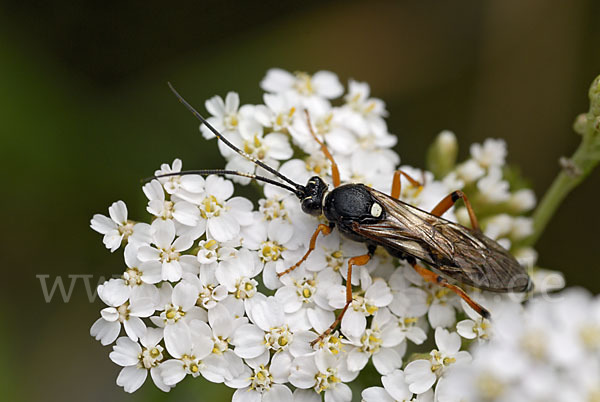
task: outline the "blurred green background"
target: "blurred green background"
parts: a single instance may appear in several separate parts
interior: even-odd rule
[[[46,304],[37,275],[48,274],[50,285],[56,276],[92,275],[92,284],[123,270],[122,253],[109,254],[101,242],[101,236],[88,228],[93,213],[105,213],[113,200],[126,200],[133,218],[144,216],[145,201],[139,182],[161,164],[179,156],[188,168],[223,167],[214,142],[203,141],[194,120],[165,87],[168,79],[201,111],[206,98],[232,90],[239,91],[243,103],[261,102],[260,80],[270,66],[312,72],[325,68],[338,73],[344,83],[349,77],[370,82],[373,95],[387,102],[389,130],[399,136],[397,149],[404,163],[423,166],[426,147],[442,128],[456,131],[464,158],[470,143],[494,136],[507,139],[510,162],[520,166],[540,197],[558,171],[558,157],[572,154],[579,140],[570,128],[577,113],[587,111],[587,87],[600,70],[600,2],[592,0],[549,1],[360,1],[248,2],[230,0],[171,3],[168,7],[159,1],[133,2],[1,1],[0,6],[0,91],[3,224],[2,243],[9,256],[3,259],[0,381],[2,401],[178,401],[229,400],[231,392],[224,387],[187,379],[167,395],[155,390],[150,381],[133,396],[114,385],[119,368],[108,359],[110,350],[89,337],[89,329],[103,305],[89,302],[82,280],[76,281],[69,304],[57,296]],[[538,244],[540,266],[563,270],[570,285],[582,285],[599,293],[599,170],[568,198]]]

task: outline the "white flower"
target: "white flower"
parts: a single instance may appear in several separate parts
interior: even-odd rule
[[[336,159],[339,154],[349,155],[359,147],[358,137],[352,131],[345,120],[345,116],[341,113],[339,108],[332,108],[330,102],[319,98],[312,98],[309,100],[305,101],[305,112],[297,114],[289,131],[295,144],[299,146],[306,153],[310,155],[322,155],[319,144],[314,139],[310,128],[322,140],[325,142],[331,152],[336,155]],[[308,125],[308,117],[310,120],[311,126]]]
[[[116,201],[109,208],[109,212],[110,218],[100,214],[95,214],[90,222],[90,225],[92,229],[104,235],[103,242],[107,248],[113,252],[117,250],[123,242],[131,241],[139,244],[150,242],[150,225],[143,223],[136,223],[127,219],[127,209],[126,204],[122,201]]]
[[[293,151],[291,147],[287,136],[280,132],[272,132],[265,135],[263,131],[263,127],[257,121],[249,119],[240,124],[239,131],[231,133],[228,137],[231,143],[249,155],[261,161],[275,169],[280,165],[278,161],[288,159],[293,155]],[[223,150],[223,154],[228,160],[226,169],[258,174],[263,176],[271,174],[259,167],[253,162],[235,153],[231,153],[231,149]],[[233,176],[233,180],[242,184],[246,184],[250,182],[249,178]]]
[[[198,208],[190,202],[174,199],[166,200],[163,187],[158,180],[153,180],[145,185],[144,184],[143,190],[149,201],[147,211],[158,218],[165,220],[173,219],[182,224],[188,226],[194,226],[198,224],[200,214]]]
[[[167,349],[174,358],[166,361],[161,365],[161,376],[166,384],[173,386],[179,382],[187,375],[194,377],[201,375],[209,381],[218,383],[224,381],[225,377],[229,374],[227,370],[227,361],[212,353],[213,348],[212,333],[211,329],[205,322],[198,320],[194,320],[188,325],[181,325],[172,327],[177,343],[172,343],[170,347],[167,344]]]
[[[332,183],[330,178],[331,172],[331,162],[321,153],[316,152],[306,156],[304,159],[292,159],[282,164],[279,170],[282,174],[288,177],[298,183],[306,183],[311,177],[316,175],[321,177],[327,183]],[[266,189],[272,186],[265,186]]]
[[[157,176],[164,189],[169,195],[173,195],[182,199],[186,200],[204,191],[204,178],[199,175],[190,175],[176,176],[158,177],[162,175],[181,172],[182,166],[181,159],[175,158],[171,166],[165,163],[162,164],[160,169],[155,171],[154,175]]]
[[[413,268],[405,270],[405,275],[408,280],[422,289],[427,293],[427,302],[429,306],[427,313],[429,323],[432,328],[443,327],[447,328],[453,326],[456,321],[456,313],[455,308],[458,304],[458,296],[450,290],[439,285],[426,282],[423,279]]]
[[[471,183],[477,180],[482,177],[485,173],[485,169],[480,166],[475,160],[470,159],[458,166],[456,170],[456,174],[458,179],[465,183]]]
[[[236,346],[234,352],[239,356],[243,358],[258,358],[267,359],[270,351],[274,353],[272,360],[272,364],[278,364],[281,358],[291,362],[292,358],[290,351],[295,338],[286,322],[282,306],[272,297],[266,298],[262,297],[250,304],[251,307],[247,309],[248,316],[253,323],[240,326],[236,331],[233,338],[233,344]],[[289,365],[285,370],[289,370]]]
[[[406,277],[406,271],[412,272],[415,270],[407,264],[403,264],[395,269],[390,277],[388,282],[394,298],[388,307],[397,317],[410,317],[417,318],[426,314],[429,308],[427,302],[427,293],[422,289],[411,284]]]
[[[350,107],[364,116],[371,116],[384,117],[388,114],[385,108],[385,104],[382,100],[374,98],[370,98],[370,87],[368,83],[364,82],[358,82],[350,79],[348,86],[348,92],[344,97],[345,100]]]
[[[456,326],[457,333],[465,339],[476,339],[480,341],[489,339],[491,332],[491,325],[490,320],[482,317],[463,301],[461,299],[461,302],[463,309],[469,318],[458,322]]]
[[[556,318],[557,330],[550,335],[553,345],[553,355],[559,365],[575,365],[589,358],[594,358],[600,363],[600,298],[594,298],[585,290],[576,288],[563,292],[562,299],[553,306],[553,314]],[[565,340],[572,340],[566,343]]]
[[[524,246],[510,251],[513,255],[522,266],[527,270],[535,286],[536,283],[531,272],[537,261],[538,253],[531,247]],[[562,285],[558,289],[564,287],[564,279]]]
[[[380,278],[376,278],[370,286],[366,290],[363,296],[357,294],[353,295],[353,299],[342,320],[341,325],[342,333],[349,337],[361,337],[366,328],[366,317],[373,315],[382,307],[389,305],[393,298],[390,290],[386,282]],[[339,309],[344,307],[345,303],[346,293],[345,286],[339,285],[332,289],[329,298],[329,302],[332,307]]]
[[[100,298],[109,306],[101,311],[101,317],[92,326],[89,333],[104,345],[107,345],[115,341],[119,334],[122,324],[130,340],[135,342],[146,333],[146,326],[141,318],[149,317],[154,313],[156,304],[158,300],[158,293],[154,287],[140,287],[130,288],[123,279],[112,279],[99,286],[97,291]]]
[[[286,132],[292,124],[294,118],[299,104],[299,98],[293,93],[270,94],[264,94],[263,98],[265,105],[258,105],[256,108],[256,119],[265,127],[269,127],[275,132]],[[290,147],[290,155],[281,159],[288,159],[293,155]]]
[[[250,384],[243,388],[239,388],[233,395],[232,402],[253,402],[257,401],[272,402],[291,402],[293,399],[292,392],[287,386],[282,384],[287,382],[287,376],[283,373],[289,370],[290,361],[272,362],[269,366],[268,355],[265,355],[267,359],[255,359],[247,360],[248,365],[252,368],[252,374],[250,378]]]
[[[157,247],[145,246],[141,246],[138,251],[138,257],[142,264],[141,266],[143,270],[154,270],[161,266],[161,279],[175,282],[181,279],[183,272],[196,272],[198,268],[198,263],[196,257],[192,255],[182,255],[182,252],[191,248],[193,241],[189,236],[182,236],[175,240],[176,233],[175,224],[170,220],[163,221],[159,219],[154,221],[152,225],[152,242]]]
[[[325,393],[325,401],[330,402],[345,401],[349,402],[352,397],[352,391],[344,382],[352,381],[359,372],[352,372],[348,370],[343,359],[322,349],[313,355],[301,356],[296,358],[293,362],[289,379],[290,383],[298,388],[305,389],[314,389],[318,394]]]
[[[550,292],[562,289],[565,287],[566,281],[564,275],[558,271],[548,270],[540,268],[534,268],[531,273],[531,279],[534,284],[534,293],[542,294],[546,294]]]
[[[363,369],[372,355],[373,363],[378,372],[383,375],[389,374],[394,370],[402,367],[402,358],[406,349],[406,344],[401,330],[397,325],[388,309],[384,308],[377,311],[371,324],[371,328],[367,329],[361,337],[349,337],[347,342],[355,346],[348,354],[347,361],[348,369],[352,371],[359,371]]]
[[[349,83],[348,92],[344,98],[346,102],[341,108],[340,113],[348,128],[352,129],[359,137],[363,137],[372,136],[377,142],[376,138],[382,139],[387,137],[387,141],[395,141],[392,144],[380,143],[380,147],[392,147],[395,143],[397,137],[389,135],[386,123],[383,117],[387,116],[387,112],[385,108],[385,104],[382,100],[374,98],[370,98],[370,88],[368,84],[350,80]]]
[[[489,203],[497,203],[505,201],[510,198],[509,185],[507,181],[502,180],[502,172],[500,168],[496,166],[491,166],[488,171],[488,175],[480,179],[477,183],[477,187],[481,195],[483,200]]]
[[[215,274],[219,283],[225,286],[230,294],[229,298],[233,298],[232,302],[236,304],[243,304],[257,294],[257,288],[258,282],[253,278],[262,271],[263,265],[259,261],[258,256],[246,249],[242,249],[238,253],[236,257],[221,262]]]
[[[307,260],[305,265],[307,270],[317,272],[325,269],[329,269],[339,273],[346,279],[349,258],[366,254],[367,248],[365,244],[350,240],[340,235],[339,231],[335,230],[330,234],[318,239],[315,250],[310,255]],[[353,285],[358,285],[361,278],[361,271],[365,270],[365,266],[354,266],[351,280]]]
[[[404,370],[407,383],[409,384],[409,390],[417,394],[421,394],[427,391],[433,386],[437,379],[444,375],[448,367],[452,365],[470,361],[472,356],[466,351],[459,351],[461,344],[460,336],[455,333],[451,333],[444,329],[438,327],[435,331],[435,338],[438,349],[431,351],[429,360],[415,360],[408,364]]]
[[[320,333],[325,331],[335,319],[333,308],[329,305],[327,296],[333,286],[341,284],[342,279],[340,275],[331,270],[324,270],[318,273],[306,271],[302,266],[281,278],[284,285],[277,290],[275,297],[283,308],[291,327],[295,330],[306,330],[313,328]]]
[[[191,284],[195,289],[197,297],[196,304],[208,310],[214,308],[218,302],[224,300],[228,294],[226,287],[218,282],[215,275],[217,264],[210,264],[202,266],[199,277],[193,274],[185,273],[184,272],[182,282]]]
[[[230,133],[239,129],[240,123],[251,116],[253,111],[253,107],[249,105],[245,105],[239,108],[239,95],[234,92],[229,92],[226,96],[225,102],[220,96],[214,96],[205,102],[206,110],[212,115],[207,120],[217,131],[226,136]],[[216,137],[203,123],[200,128],[204,138],[209,139]]]
[[[306,73],[300,72],[293,74],[278,68],[274,68],[267,71],[267,75],[260,83],[261,88],[268,92],[279,93],[292,91],[304,97],[319,96],[329,99],[338,98],[343,92],[343,87],[335,74],[328,71],[320,71],[311,76]]]
[[[510,207],[512,208],[515,213],[521,213],[526,212],[532,209],[536,204],[536,200],[535,193],[530,189],[525,188],[516,191],[512,193],[508,202]]]
[[[351,156],[347,157],[347,162],[341,165],[340,174],[343,182],[348,183],[360,183],[379,190],[388,194],[391,188],[394,166],[393,162],[389,163],[386,159],[375,155],[371,152],[363,150],[356,150]],[[341,161],[345,160],[342,158],[337,158]],[[365,166],[369,166],[369,169],[365,169]]]
[[[174,290],[169,283],[164,283],[161,289],[163,306],[160,315],[150,317],[150,319],[157,327],[164,327],[165,345],[170,354],[172,350],[177,350],[182,334],[187,336],[186,332],[193,321],[206,321],[207,317],[206,311],[196,305],[197,297],[197,292],[195,287],[188,282],[182,281],[176,285]]]
[[[507,238],[512,241],[516,241],[524,239],[533,233],[533,221],[531,218],[518,216],[514,217],[507,214],[498,214],[486,221],[485,234],[492,239],[497,240],[500,238]]]
[[[206,225],[207,236],[220,242],[225,242],[233,240],[239,234],[241,225],[248,225],[252,223],[252,203],[248,200],[242,197],[236,197],[230,198],[233,194],[233,184],[229,181],[219,176],[212,175],[207,177],[206,182],[206,193],[204,198],[198,202],[201,217],[203,218],[198,226],[199,227]]]
[[[265,263],[263,280],[269,289],[273,289],[282,285],[275,274],[277,265],[282,263],[285,255],[289,256],[290,251],[296,250],[300,244],[300,239],[294,237],[294,227],[279,219],[278,220],[264,221],[262,213],[256,212],[254,215],[254,224],[246,227],[242,230],[243,246],[258,253],[261,262]]]
[[[404,164],[400,169],[422,184],[422,187],[414,186],[403,177],[401,177],[402,183],[402,189],[400,197],[401,200],[426,211],[430,211],[446,196],[456,188],[449,188],[446,184],[435,179],[433,173],[412,167]],[[445,213],[443,217],[448,220],[454,221],[452,209]],[[390,173],[390,185],[392,175]]]
[[[123,367],[117,378],[117,385],[124,387],[125,391],[131,393],[137,390],[145,381],[149,370],[154,383],[161,390],[167,392],[170,390],[170,386],[166,385],[159,374],[160,365],[164,357],[163,352],[164,348],[159,343],[162,338],[162,329],[157,329],[149,328],[144,336],[140,338],[143,348],[137,343],[128,338],[123,337],[118,339],[110,355],[111,360],[117,364]]]
[[[387,375],[382,376],[381,380],[384,387],[371,387],[364,390],[361,395],[364,402],[386,402],[405,401],[428,402],[433,402],[433,393],[431,390],[419,395],[415,398],[413,398],[413,392],[410,391],[406,382],[404,372],[398,369]]]
[[[395,334],[399,341],[403,341],[407,339],[416,344],[421,344],[427,339],[427,335],[422,326],[424,320],[420,319],[429,311],[428,299],[428,294],[421,288],[411,285],[406,278],[406,272],[415,272],[412,268],[405,263],[395,269],[388,282],[393,295],[393,300],[388,306],[389,310],[393,313],[392,319],[397,326],[397,332]]]
[[[198,242],[197,257],[199,263],[205,265],[209,265],[235,257],[238,251],[235,247],[240,246],[239,241],[242,240],[238,238],[228,242],[218,242],[214,239],[202,240]]]
[[[505,140],[499,139],[486,139],[483,144],[472,144],[470,150],[472,158],[480,164],[483,168],[496,167],[504,165],[507,152]]]
[[[212,331],[212,338],[214,345],[212,352],[217,355],[222,355],[228,353],[233,353],[229,347],[233,340],[234,333],[238,327],[248,322],[246,318],[234,318],[233,314],[227,308],[224,304],[219,303],[208,311],[208,322]],[[231,361],[231,357],[227,360]]]
[[[440,401],[514,401],[549,400],[563,402],[592,400],[599,395],[598,379],[600,375],[600,303],[598,297],[592,298],[587,292],[580,289],[571,289],[555,296],[553,300],[539,298],[526,305],[524,309],[518,303],[503,303],[499,312],[494,311],[494,335],[488,343],[481,343],[473,350],[473,362],[451,371],[436,387],[436,395]]]
[[[162,275],[160,267],[156,266],[150,266],[142,267],[142,263],[138,258],[139,246],[132,244],[128,244],[125,248],[124,253],[124,257],[127,268],[123,274],[122,277],[125,282],[125,284],[132,288],[139,286],[154,289],[148,291],[157,291],[156,287],[148,285],[153,285],[161,281],[161,275]]]

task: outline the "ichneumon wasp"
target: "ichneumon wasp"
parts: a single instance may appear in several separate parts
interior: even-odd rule
[[[298,198],[305,213],[315,216],[324,215],[329,224],[319,224],[312,236],[305,254],[297,263],[277,275],[283,276],[301,265],[315,248],[318,235],[329,235],[335,227],[346,237],[367,244],[367,254],[351,257],[348,262],[346,288],[346,303],[330,327],[312,342],[312,346],[331,333],[341,321],[353,299],[351,279],[353,267],[367,264],[378,246],[383,247],[392,256],[407,261],[424,280],[449,289],[459,296],[482,317],[489,318],[490,312],[475,301],[462,289],[447,279],[492,292],[526,292],[532,288],[532,283],[525,270],[508,251],[482,233],[472,207],[466,195],[461,191],[455,191],[444,198],[429,213],[400,200],[402,176],[414,186],[422,186],[419,182],[401,170],[394,172],[391,196],[362,184],[341,184],[339,170],[335,161],[325,145],[317,136],[312,127],[309,114],[305,110],[309,130],[332,166],[333,189],[329,190],[327,184],[318,176],[311,177],[305,185],[296,183],[273,168],[236,147],[197,112],[169,83],[170,88],[180,102],[221,141],[234,151],[283,181],[243,172],[217,169],[205,170],[192,170],[164,175],[159,177],[187,174],[212,175],[236,175],[267,183],[284,189],[292,193]],[[459,199],[463,200],[470,218],[471,228],[441,218]],[[418,261],[425,263],[428,267],[421,266]]]

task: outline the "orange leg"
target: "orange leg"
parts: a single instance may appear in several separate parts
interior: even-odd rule
[[[340,323],[344,315],[351,303],[353,299],[352,286],[351,282],[352,272],[352,267],[356,265],[357,266],[361,266],[366,264],[369,262],[374,251],[374,247],[373,250],[369,249],[369,253],[363,255],[350,258],[348,264],[348,268],[346,282],[346,302],[344,307],[339,314],[336,319],[331,326],[316,339],[311,342],[311,346],[313,346],[321,341],[333,331]]]
[[[419,191],[421,191],[423,187],[421,183],[413,178],[402,170],[396,170],[394,174],[392,186],[391,196],[397,199],[400,197],[401,191],[401,176],[404,176],[413,186],[418,187]]]
[[[426,282],[435,283],[443,287],[445,287],[456,293],[458,295],[472,308],[480,315],[484,318],[490,319],[491,315],[488,310],[483,307],[476,302],[469,296],[459,287],[455,285],[448,283],[446,279],[435,273],[415,263],[412,263],[413,268],[424,278]]]
[[[320,146],[322,151],[332,164],[332,173],[333,183],[334,187],[338,187],[341,183],[339,170],[337,164],[329,151],[323,141],[319,139],[313,129],[308,110],[305,110],[306,117],[307,119],[307,123],[310,133]]]
[[[321,231],[325,236],[331,233],[332,229],[330,226],[323,224],[319,224],[316,230],[313,234],[310,241],[309,247],[307,251],[303,257],[297,263],[286,270],[282,272],[277,274],[279,278],[280,277],[292,271],[298,267],[301,263],[305,261],[315,248],[316,247],[316,243],[318,236]]]
[[[458,199],[463,199],[468,212],[471,223],[472,229],[479,230],[479,225],[473,209],[466,195],[462,191],[458,190],[453,192],[440,201],[437,205],[431,212],[431,214],[440,217],[455,204]]]

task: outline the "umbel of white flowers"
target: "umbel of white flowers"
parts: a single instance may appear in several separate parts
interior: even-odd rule
[[[320,219],[303,213],[295,196],[273,186],[260,184],[261,197],[256,204],[235,194],[233,181],[217,176],[176,175],[153,180],[141,188],[148,199],[146,219],[130,220],[125,202],[118,201],[109,206],[109,216],[94,215],[90,227],[104,235],[104,245],[113,252],[123,246],[125,269],[115,269],[122,275],[99,286],[98,293],[105,306],[90,333],[104,345],[112,345],[110,359],[122,368],[115,382],[131,393],[141,387],[149,373],[155,385],[166,393],[187,377],[199,377],[236,389],[233,401],[318,401],[350,401],[353,395],[348,385],[371,363],[380,375],[384,387],[367,388],[362,394],[364,400],[431,400],[442,393],[454,370],[472,360],[466,339],[490,346],[478,348],[472,364],[493,365],[496,360],[485,357],[497,342],[492,324],[478,316],[453,293],[424,282],[411,267],[379,250],[367,265],[355,268],[351,278],[345,278],[348,258],[365,254],[366,245],[348,240],[336,231],[319,239],[315,250],[304,264],[283,277],[276,276],[300,260]],[[398,138],[387,131],[385,102],[371,97],[368,84],[351,80],[346,91],[335,74],[323,70],[313,75],[271,69],[261,83],[264,105],[241,105],[237,92],[205,101],[210,123],[235,145],[301,184],[315,174],[331,184],[331,166],[307,128],[306,109],[319,137],[323,139],[339,165],[342,182],[360,182],[387,193],[401,158],[393,150]],[[532,190],[516,187],[505,176],[506,143],[493,138],[471,146],[469,159],[456,164],[456,137],[448,131],[441,133],[431,150],[438,162],[435,173],[403,164],[402,170],[424,182],[422,189],[405,184],[400,199],[428,211],[446,195],[461,188],[468,193],[476,209],[495,212],[479,216],[484,233],[511,251],[523,265],[534,267],[537,255],[533,249],[520,244],[532,231],[532,220],[524,215],[536,205]],[[353,284],[353,301],[338,329],[312,347],[310,343],[329,327],[345,300],[345,282]],[[264,175],[255,165],[218,143],[226,168]],[[472,291],[473,297],[495,312],[520,304],[512,298]],[[548,273],[539,269],[532,274],[538,290],[563,286],[560,276],[556,282],[547,281]],[[443,217],[466,224],[469,220],[464,207],[454,208]],[[155,171],[155,176],[182,171],[180,159]],[[462,388],[478,386],[457,375],[452,381]],[[554,353],[562,338],[546,344],[545,356]],[[431,350],[418,347],[429,337],[434,337],[436,346]],[[422,357],[406,363],[407,347]],[[504,391],[520,379],[501,378]],[[588,332],[592,343],[597,341],[597,325]],[[215,138],[203,125],[200,130],[206,139]],[[247,184],[249,179],[234,177],[237,184]],[[553,324],[540,322],[540,330],[545,331]],[[577,363],[567,367],[577,375]],[[582,345],[575,343],[577,357]]]

